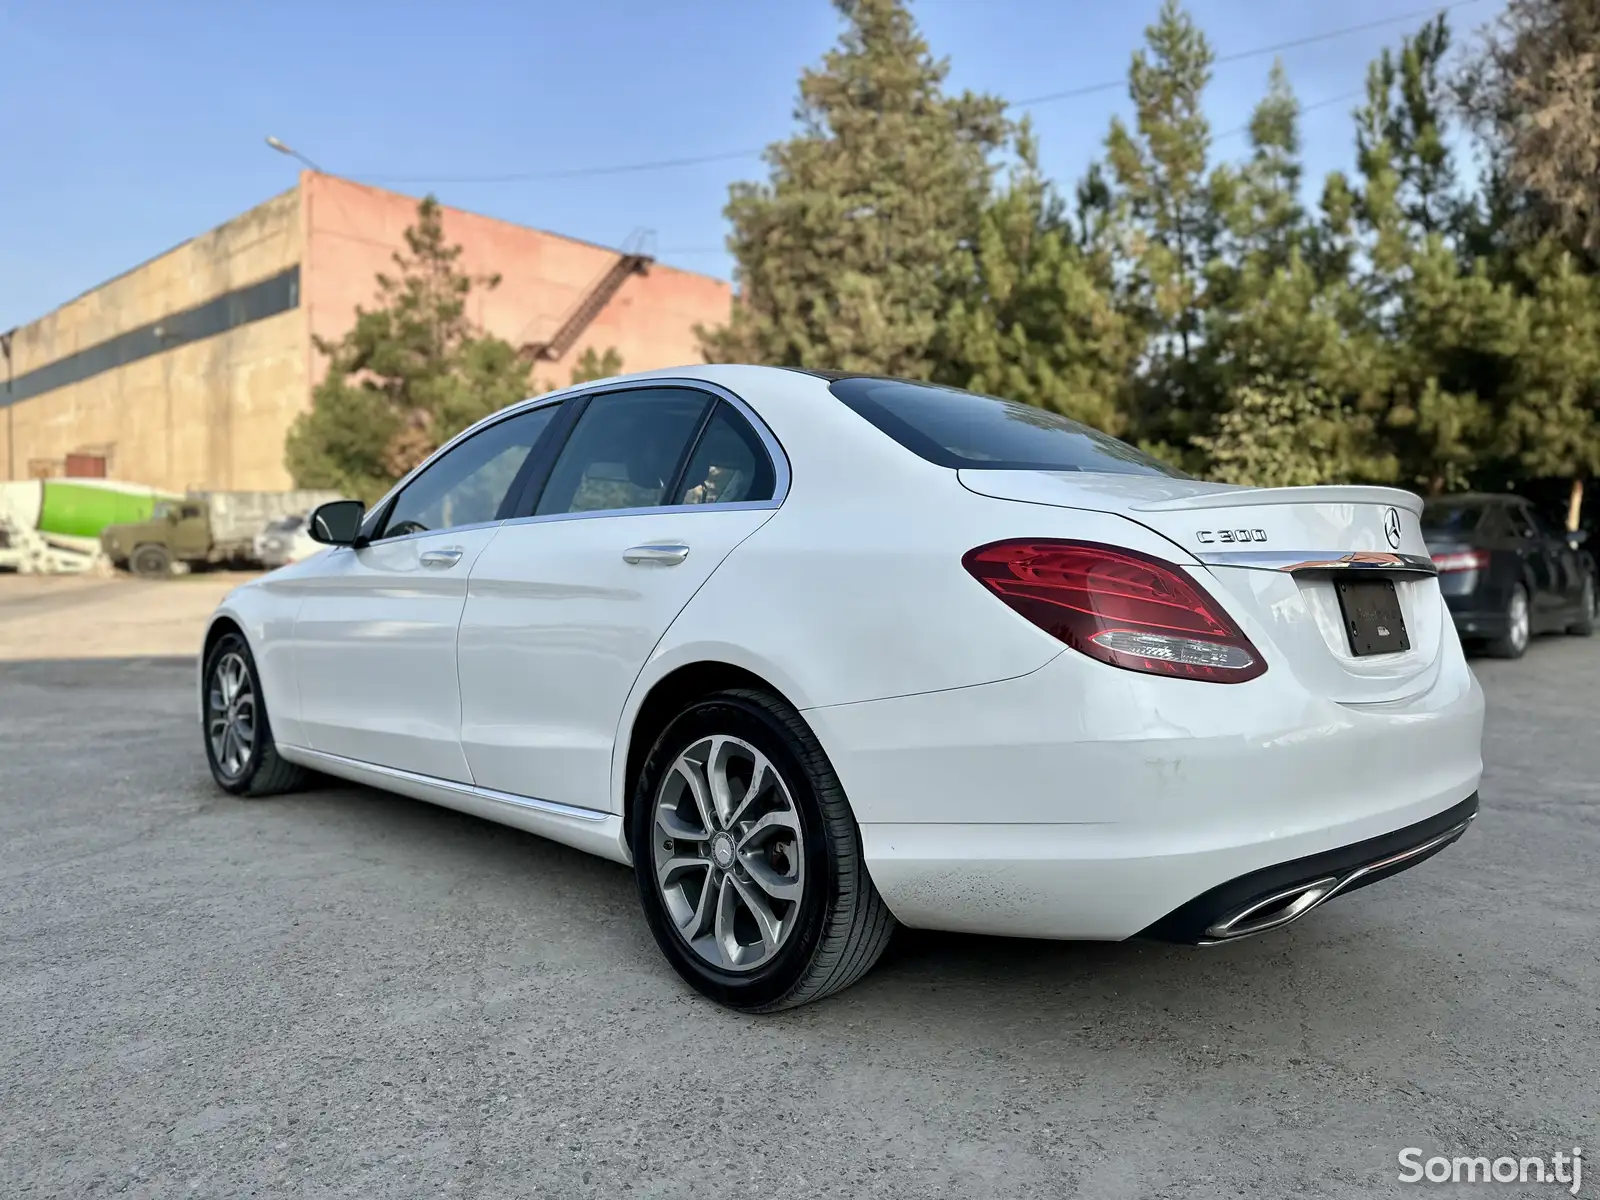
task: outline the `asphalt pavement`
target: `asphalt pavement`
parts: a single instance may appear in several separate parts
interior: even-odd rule
[[[1600,1194],[1600,640],[1540,639],[1522,662],[1474,661],[1490,703],[1482,817],[1458,845],[1405,875],[1340,899],[1287,931],[1224,948],[1061,944],[904,932],[868,979],[832,1000],[769,1018],[720,1011],[683,987],[652,945],[627,870],[480,820],[360,788],[331,786],[284,798],[241,802],[213,789],[201,755],[190,664],[181,660],[0,662],[0,1197],[918,1197],[1405,1196],[1396,1155],[1542,1155],[1594,1146],[1583,1194]],[[1424,1195],[1527,1194],[1513,1187],[1423,1186]]]

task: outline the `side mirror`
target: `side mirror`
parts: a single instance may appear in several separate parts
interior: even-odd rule
[[[319,543],[336,546],[353,545],[357,540],[365,513],[364,503],[356,500],[339,500],[322,504],[312,512],[308,524],[308,536]]]

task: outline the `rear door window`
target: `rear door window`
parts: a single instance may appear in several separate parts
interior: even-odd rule
[[[592,396],[553,466],[534,513],[539,516],[642,509],[663,505],[675,482],[712,399],[703,393],[679,388],[640,388]]]
[[[1168,476],[1184,479],[1188,476],[1115,438],[1056,413],[1018,402],[931,384],[871,377],[846,377],[832,381],[829,388],[847,406],[910,451],[931,462],[955,469],[1076,471]]]
[[[681,483],[671,504],[718,504],[766,501],[772,499],[775,483],[773,466],[758,436],[746,421],[726,401],[719,401],[689,461]]]

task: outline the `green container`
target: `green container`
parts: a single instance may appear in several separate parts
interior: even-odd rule
[[[38,528],[40,532],[65,536],[95,538],[109,525],[146,521],[151,518],[155,504],[173,496],[139,485],[79,481],[43,480]]]

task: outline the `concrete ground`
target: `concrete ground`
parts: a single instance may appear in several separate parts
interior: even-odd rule
[[[1595,884],[1600,852],[1600,641],[1540,640],[1521,663],[1477,662],[1490,702],[1483,817],[1459,845],[1403,876],[1344,898],[1285,932],[1224,949],[1054,944],[904,932],[869,978],[837,998],[775,1018],[732,1015],[690,994],[655,951],[626,870],[479,820],[355,787],[327,787],[271,801],[237,801],[212,789],[199,745],[189,664],[153,659],[0,662],[0,1162],[0,1196],[15,1197],[995,1197],[1385,1196],[1416,1190],[1397,1182],[1397,1153],[1549,1155],[1578,1145],[1598,1151],[1587,1195],[1600,1183],[1600,897]],[[1566,1195],[1552,1186],[1491,1193]],[[93,614],[88,598],[61,615]]]
[[[203,572],[156,581],[136,579],[122,572],[111,575],[25,576],[0,572],[0,662],[18,659],[196,655],[207,618],[225,594],[256,574],[233,572]]]

